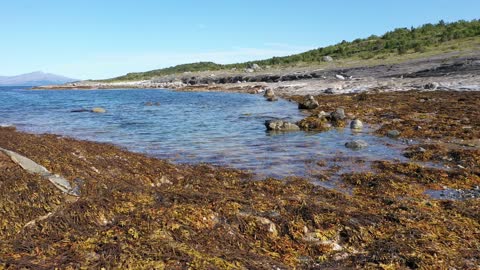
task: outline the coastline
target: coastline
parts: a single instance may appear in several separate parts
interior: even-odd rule
[[[478,51],[473,51],[468,53],[448,53],[390,64],[378,64],[370,66],[359,65],[351,67],[337,67],[335,62],[323,67],[295,67],[275,70],[263,69],[250,73],[218,71],[176,74],[139,81],[110,82],[104,81],[83,81],[61,85],[54,85],[34,87],[35,90],[49,90],[62,89],[66,90],[103,89],[154,89],[159,88],[180,91],[215,91],[248,93],[253,94],[260,93],[267,89],[273,89],[278,96],[287,97],[295,95],[306,95],[359,93],[369,91],[445,90],[452,91],[480,91],[480,85],[476,79],[480,74],[480,55]]]
[[[462,197],[473,193],[480,184],[480,143],[478,139],[480,92],[408,91],[407,92],[330,95],[317,95],[322,107],[311,111],[311,115],[341,106],[349,113],[382,127],[376,132],[383,137],[389,129],[399,130],[401,139],[416,138],[421,145],[413,145],[404,153],[413,161],[441,162],[449,167],[437,168],[423,167],[416,164],[381,160],[374,162],[371,172],[341,174],[341,181],[352,193],[344,193],[314,185],[307,180],[298,178],[253,180],[251,175],[242,171],[203,164],[195,165],[178,165],[124,150],[112,145],[83,141],[51,135],[34,135],[16,131],[12,128],[0,128],[0,147],[22,154],[78,186],[80,196],[74,199],[57,192],[53,186],[44,180],[0,159],[3,197],[0,203],[5,210],[4,219],[10,225],[6,231],[0,232],[0,265],[23,265],[31,267],[123,267],[136,268],[140,266],[167,268],[294,268],[379,267],[386,264],[395,267],[445,267],[453,265],[468,269],[480,263],[475,259],[480,201],[476,198]],[[441,190],[465,192],[441,198]],[[302,101],[303,95],[290,97],[294,101]],[[454,122],[466,118],[471,122]],[[462,126],[473,127],[465,130]]]

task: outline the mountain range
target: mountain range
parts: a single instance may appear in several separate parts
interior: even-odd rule
[[[0,86],[29,86],[50,85],[62,84],[70,82],[77,81],[79,80],[59,75],[38,71],[36,72],[12,76],[0,76]]]

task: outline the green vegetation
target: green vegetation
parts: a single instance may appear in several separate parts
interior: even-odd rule
[[[401,55],[411,52],[424,53],[435,49],[435,47],[453,40],[459,40],[480,36],[480,20],[465,21],[463,20],[451,23],[446,23],[442,20],[436,24],[428,24],[415,28],[399,28],[379,36],[373,35],[367,38],[361,39],[356,39],[350,42],[343,41],[335,45],[329,46],[308,51],[303,53],[282,57],[275,57],[264,60],[224,65],[218,64],[211,62],[202,62],[182,65],[140,73],[130,73],[124,76],[114,78],[108,81],[138,80],[147,79],[154,77],[186,72],[208,71],[237,68],[238,69],[243,69],[255,63],[261,66],[286,66],[297,65],[300,63],[307,63],[309,64],[322,62],[323,56],[331,56],[336,59],[358,58],[364,60],[375,58],[387,58],[390,54]]]

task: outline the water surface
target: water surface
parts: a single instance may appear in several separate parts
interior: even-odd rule
[[[401,146],[397,141],[372,135],[367,132],[353,134],[348,128],[321,133],[294,132],[273,134],[265,131],[264,120],[280,118],[295,121],[305,116],[297,109],[297,104],[282,100],[275,102],[266,102],[261,95],[208,92],[180,92],[148,89],[114,90],[33,91],[15,87],[0,88],[0,125],[14,125],[20,130],[35,133],[50,133],[64,135],[80,139],[112,143],[136,152],[145,153],[156,157],[169,159],[178,163],[198,163],[203,162],[249,170],[262,176],[284,177],[289,176],[313,176],[325,166],[316,164],[318,160],[326,160],[331,165],[337,165],[341,172],[364,170],[364,167],[350,160],[400,159],[405,161],[401,154]],[[361,139],[369,142],[369,148],[356,151],[344,148],[344,143],[354,139]],[[71,113],[72,109],[103,107],[108,111],[104,114],[85,113]],[[147,102],[159,103],[159,106],[145,106]]]

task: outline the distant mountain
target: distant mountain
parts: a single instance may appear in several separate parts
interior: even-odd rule
[[[62,84],[79,80],[57,75],[38,71],[35,72],[13,76],[0,76],[0,85],[5,86],[30,86],[51,85]]]

